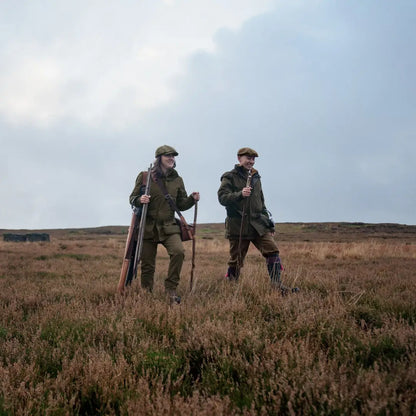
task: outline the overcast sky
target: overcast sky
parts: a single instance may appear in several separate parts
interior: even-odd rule
[[[153,162],[155,148],[166,143],[178,149],[177,168],[189,192],[200,190],[199,222],[223,222],[226,212],[216,199],[222,173],[233,168],[239,147],[250,146],[260,154],[255,167],[260,171],[267,206],[277,222],[316,222],[335,221],[416,224],[416,33],[414,0],[303,0],[141,0],[1,0],[0,5],[0,200],[0,228],[20,229],[66,228],[129,224],[131,211],[128,201],[137,174]],[[192,221],[193,211],[187,211],[184,216]]]

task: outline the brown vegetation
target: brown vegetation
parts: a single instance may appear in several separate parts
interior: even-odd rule
[[[155,291],[150,295],[141,291],[136,280],[124,297],[116,294],[127,227],[111,227],[83,230],[48,230],[52,242],[18,243],[0,242],[1,319],[0,324],[0,415],[90,415],[95,414],[134,415],[230,415],[323,414],[410,415],[416,413],[416,303],[416,228],[404,225],[332,224],[279,224],[277,237],[285,270],[285,284],[300,286],[301,293],[283,298],[269,287],[264,261],[254,249],[250,250],[240,283],[232,285],[224,281],[228,248],[221,225],[200,225],[198,235],[194,290],[189,294],[190,243],[186,243],[187,257],[179,289],[183,300],[181,306],[169,307],[163,292],[163,277],[166,272],[167,256],[162,247],[158,257]]]

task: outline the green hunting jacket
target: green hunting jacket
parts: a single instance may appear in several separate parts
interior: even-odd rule
[[[221,205],[226,207],[227,216],[225,222],[225,237],[229,239],[238,239],[240,234],[241,222],[244,207],[244,218],[242,232],[242,239],[252,239],[265,234],[274,230],[274,224],[271,220],[265,204],[260,178],[259,172],[253,168],[251,183],[252,191],[250,197],[246,198],[242,197],[242,190],[247,184],[248,171],[239,165],[235,165],[234,169],[223,174],[221,178],[221,184],[218,193],[218,199]]]
[[[151,239],[158,242],[163,241],[171,234],[180,233],[180,229],[174,218],[174,212],[170,206],[158,184],[151,178],[149,195],[151,196],[147,212],[144,239]],[[189,209],[194,205],[194,197],[187,195],[183,181],[175,169],[170,169],[165,176],[161,178],[168,192],[172,197],[178,209],[182,211]],[[129,198],[130,204],[139,208],[141,207],[140,196],[144,193],[143,178],[144,172],[140,172],[136,179],[135,186]]]

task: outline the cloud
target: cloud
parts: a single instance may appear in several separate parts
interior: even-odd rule
[[[328,2],[320,2],[309,6],[278,9],[251,19],[238,31],[223,30],[217,33],[214,53],[201,52],[190,57],[187,73],[177,84],[179,98],[174,109],[159,113],[158,118],[166,121],[171,135],[186,144],[189,136],[195,137],[194,151],[201,160],[198,166],[206,175],[198,178],[211,200],[215,198],[216,183],[211,178],[220,176],[222,170],[232,167],[232,160],[238,148],[247,145],[254,147],[261,153],[257,165],[262,173],[269,205],[278,220],[327,221],[331,220],[415,222],[409,202],[415,203],[414,167],[408,156],[415,155],[415,98],[414,91],[415,57],[405,51],[412,50],[415,29],[408,17],[415,7],[405,2],[393,6],[386,2],[364,6],[333,5]],[[220,215],[216,207],[212,212],[216,219]]]
[[[288,3],[278,1],[275,7],[230,28],[222,28],[189,46],[182,43],[182,52],[173,59],[167,58],[172,42],[186,36],[186,32],[168,40],[168,31],[154,42],[142,42],[142,38],[129,38],[133,18],[128,17],[123,37],[108,43],[102,40],[95,52],[91,36],[103,15],[72,16],[77,25],[73,32],[75,43],[69,42],[68,27],[63,29],[60,44],[69,46],[62,55],[39,52],[36,56],[52,74],[50,94],[42,82],[42,72],[32,72],[37,84],[29,93],[43,99],[23,98],[23,103],[41,103],[14,124],[10,105],[2,106],[0,122],[2,145],[8,155],[6,179],[0,186],[0,197],[7,202],[2,227],[74,227],[129,223],[128,197],[138,172],[145,169],[153,159],[155,147],[168,143],[179,150],[177,164],[188,191],[201,190],[200,222],[222,222],[226,211],[218,204],[216,194],[221,174],[234,166],[238,147],[253,146],[260,154],[256,166],[260,171],[267,204],[277,221],[350,221],[415,223],[414,208],[416,201],[414,160],[416,155],[415,132],[415,56],[408,52],[414,49],[415,29],[411,20],[415,7],[407,1],[358,3],[321,1]],[[11,65],[0,73],[0,91],[15,77],[15,86],[24,85],[24,76]],[[158,74],[164,58],[177,69],[152,80],[143,75],[155,68]],[[112,34],[121,15],[117,11],[114,20],[107,16],[104,22],[112,22]],[[147,107],[139,100],[146,95],[146,87],[150,94]],[[164,6],[173,8],[182,2],[172,2]],[[160,90],[151,91],[161,78]],[[37,111],[36,122],[29,117]],[[141,65],[147,70],[136,72]],[[87,42],[81,42],[87,32]]]
[[[2,4],[0,21],[6,30],[3,40],[0,44],[0,54],[3,64],[0,70],[0,92],[1,96],[0,113],[6,121],[16,124],[28,124],[46,127],[70,119],[92,126],[99,124],[120,128],[127,123],[132,123],[146,110],[151,109],[170,100],[172,96],[167,80],[174,74],[180,72],[181,60],[194,50],[212,48],[212,33],[220,26],[226,24],[237,25],[254,12],[266,9],[271,0],[259,0],[255,7],[250,0],[233,0],[225,6],[222,2],[199,1],[195,2],[176,1],[168,2],[153,1],[137,2],[126,0],[121,2],[109,1],[99,5],[94,1],[83,1],[77,0],[67,3],[46,0],[34,3],[26,2],[15,8],[9,7],[7,2]]]

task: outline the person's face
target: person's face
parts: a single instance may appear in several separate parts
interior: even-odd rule
[[[166,155],[162,155],[161,158],[161,162],[162,168],[167,169],[174,168],[175,164],[175,156],[172,154],[168,154]]]
[[[255,163],[255,158],[254,156],[242,155],[243,156],[238,156],[238,160],[241,166],[248,170],[252,169]]]

